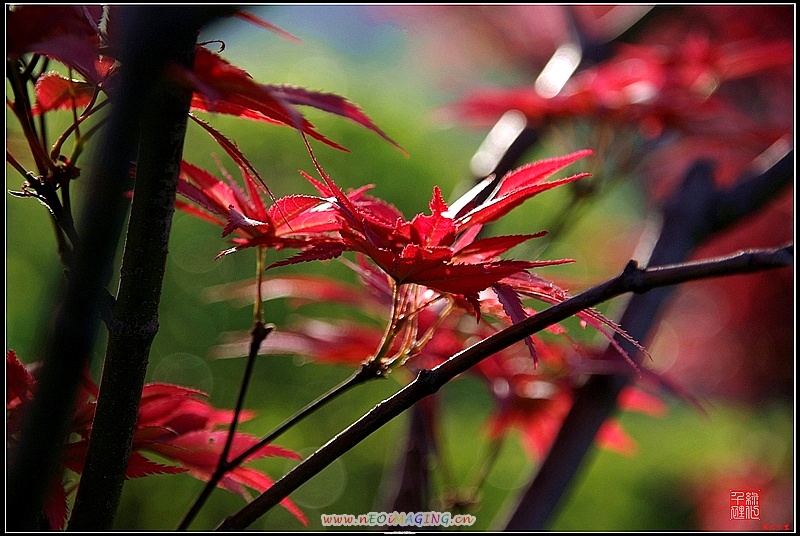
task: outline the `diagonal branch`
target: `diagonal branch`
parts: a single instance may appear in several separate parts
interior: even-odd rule
[[[416,379],[394,395],[379,404],[289,472],[264,493],[235,514],[224,520],[217,530],[243,530],[307,481],[371,434],[420,400],[436,392],[445,384],[491,355],[547,327],[570,317],[578,312],[628,292],[642,293],[663,285],[676,284],[701,278],[754,272],[793,264],[793,244],[776,249],[744,252],[725,258],[654,268],[639,268],[633,260],[619,276],[609,280],[489,337],[457,354],[432,370],[421,371]]]

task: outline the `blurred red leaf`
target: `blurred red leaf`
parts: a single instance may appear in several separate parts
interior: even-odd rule
[[[209,480],[216,469],[229,432],[216,428],[229,425],[234,411],[214,408],[210,403],[206,394],[198,390],[170,384],[153,383],[144,385],[133,441],[133,448],[126,471],[126,478],[137,478],[154,474],[173,474],[187,472],[204,481]],[[87,398],[77,406],[70,430],[70,439],[65,443],[61,460],[61,466],[81,475],[86,457],[96,403],[92,393],[96,396],[96,386],[92,384],[81,390]],[[13,444],[20,429],[16,426],[31,401],[36,382],[11,349],[7,353],[6,374],[8,379],[7,412],[7,441]],[[242,485],[248,486],[263,492],[273,481],[256,470],[239,466],[232,471],[217,485],[249,498]],[[51,528],[55,530],[63,528],[67,515],[66,499],[67,493],[59,476],[44,504]],[[295,452],[273,445],[264,445],[245,461],[271,456],[300,459]],[[235,431],[230,456],[235,457],[257,444],[259,439]],[[290,500],[286,499],[282,504],[305,525],[309,522]],[[167,465],[151,460],[143,454],[148,452],[159,455],[175,465]],[[253,417],[253,412],[246,411],[240,414],[241,421]]]
[[[98,80],[96,64],[99,58],[99,25],[103,12],[102,5],[80,6],[58,5],[21,5],[6,7],[7,55],[18,56],[31,52],[42,54],[73,68],[88,80]]]
[[[6,381],[7,407],[14,407],[31,399],[36,385],[36,381],[23,364],[18,359],[15,352],[9,348],[6,357]]]

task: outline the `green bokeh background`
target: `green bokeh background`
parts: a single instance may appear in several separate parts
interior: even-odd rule
[[[264,83],[286,83],[341,95],[356,103],[410,154],[407,158],[376,135],[341,118],[309,110],[306,116],[329,138],[351,149],[345,154],[315,142],[315,154],[329,174],[344,188],[375,183],[374,194],[392,202],[408,216],[426,210],[433,186],[438,184],[448,199],[465,190],[470,180],[469,161],[485,134],[434,120],[436,108],[454,99],[418,68],[421,59],[409,54],[408,35],[390,23],[372,23],[361,10],[319,6],[280,6],[252,10],[303,39],[298,45],[237,20],[209,28],[203,38],[225,40],[224,56]],[[638,444],[638,453],[631,459],[606,451],[592,452],[551,528],[558,530],[691,530],[696,528],[695,500],[690,492],[727,467],[742,467],[755,460],[779,478],[793,474],[793,405],[776,403],[754,407],[713,400],[707,415],[680,401],[671,401],[668,414],[660,419],[631,413],[620,416],[622,424]],[[225,333],[246,331],[252,323],[252,305],[205,300],[206,288],[252,278],[256,260],[253,249],[213,260],[226,245],[218,229],[183,213],[175,215],[160,314],[161,328],[152,348],[148,379],[202,388],[217,407],[233,407],[244,363],[243,359],[211,360],[210,351],[225,340]],[[14,349],[23,361],[35,361],[53,289],[61,276],[51,226],[45,208],[33,201],[6,197],[6,347]],[[358,514],[386,509],[380,501],[405,438],[406,415],[385,426],[291,496],[309,517],[311,529],[321,529],[320,513]],[[614,187],[546,254],[553,258],[570,256],[579,262],[543,273],[596,283],[623,266],[632,251],[617,246],[595,267],[596,240],[638,235],[644,227],[644,206],[636,189],[624,182]],[[344,367],[309,364],[285,355],[259,358],[246,405],[258,414],[241,429],[260,436],[352,372]],[[313,191],[297,171],[313,169],[299,135],[294,130],[225,117],[207,116],[215,127],[234,140],[261,173],[276,196]],[[461,378],[440,392],[446,449],[456,480],[463,481],[487,449],[484,422],[492,410],[492,400],[481,384],[470,378]],[[129,530],[172,530],[203,485],[187,475],[165,475],[127,482],[115,528]],[[362,386],[315,414],[280,438],[279,443],[306,456],[400,386],[391,379]],[[497,528],[536,467],[512,434],[481,492],[474,530]],[[552,191],[534,199],[492,229],[496,234],[536,232],[555,218],[568,198],[564,192]],[[206,133],[190,122],[184,158],[204,168],[215,171],[214,153],[232,173],[236,169]],[[217,489],[192,528],[209,529],[245,504],[239,497]],[[303,531],[302,524],[278,507],[250,527],[259,530]],[[334,273],[352,282],[354,278],[340,263],[328,262],[279,269],[281,273]],[[280,328],[298,314],[284,302],[270,302],[265,317]],[[293,465],[282,458],[254,463],[276,479]],[[7,119],[8,147],[15,154],[25,154],[11,117]],[[93,373],[98,376],[105,343],[102,334],[93,358]],[[21,178],[7,167],[6,189],[18,189]],[[68,112],[59,112],[51,123],[54,130],[69,121]],[[80,180],[73,186],[76,201],[84,194]],[[530,158],[549,155],[545,146],[531,153]],[[576,338],[597,343],[590,333],[576,333]],[[603,308],[612,316],[620,304],[612,303]],[[89,153],[82,160],[85,169],[91,160]],[[319,308],[322,313],[345,314]]]

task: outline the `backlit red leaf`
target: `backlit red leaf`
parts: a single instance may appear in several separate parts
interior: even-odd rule
[[[325,172],[317,160],[309,143],[304,135],[304,140],[307,150],[318,173],[323,180],[331,196],[335,199],[347,220],[352,224],[357,226],[361,226],[361,222],[360,211],[356,209],[352,202],[338,186],[333,181]]]
[[[139,478],[156,474],[177,474],[187,472],[187,469],[181,467],[164,465],[150,460],[134,450],[131,454],[128,467],[126,470],[126,478]]]
[[[460,249],[454,248],[456,252],[453,258],[459,262],[472,263],[494,260],[500,255],[512,248],[531,239],[543,236],[547,233],[543,231],[538,233],[527,235],[511,235],[495,237],[490,237],[472,242]],[[566,262],[573,262],[570,260],[565,261],[554,261],[555,263]]]
[[[330,260],[338,257],[347,249],[343,244],[335,243],[323,243],[314,245],[287,259],[280,261],[271,264],[267,269],[318,260]],[[228,254],[233,250],[227,250],[221,254]]]
[[[208,429],[231,422],[233,414],[232,410],[221,410],[213,407],[208,400],[208,396],[201,391],[180,386],[160,383],[151,383],[144,386],[137,423],[139,427],[166,427],[180,434],[203,429]],[[252,412],[245,412],[240,416],[240,420],[246,420],[252,417]]]
[[[178,186],[178,192],[221,219],[214,222],[227,220],[229,211],[228,207],[232,205],[237,207],[241,210],[247,210],[250,205],[244,198],[243,194],[232,186],[221,181],[206,171],[184,161],[181,166],[180,180]]]
[[[299,234],[306,233],[320,233],[338,230],[340,226],[329,204],[321,202],[320,198],[304,195],[290,195],[279,199],[269,208],[268,215],[273,222],[275,234],[279,236],[285,233]]]
[[[37,115],[51,110],[68,109],[82,109],[90,103],[95,91],[94,85],[88,83],[68,79],[55,72],[51,72],[40,76],[35,85],[36,103],[32,110],[33,115]]]
[[[493,197],[488,200],[458,219],[457,224],[460,228],[468,225],[485,224],[496,220],[509,212],[530,198],[542,192],[580,179],[591,175],[587,173],[581,173],[570,177],[545,183],[532,184],[511,190],[499,197]]]
[[[496,192],[492,196],[492,198],[499,198],[509,194],[517,190],[541,183],[542,181],[571,164],[582,158],[592,155],[594,152],[588,149],[574,152],[570,154],[541,160],[516,168],[505,175],[501,180]]]
[[[342,97],[334,94],[317,92],[294,86],[280,85],[276,86],[267,86],[272,92],[293,105],[303,105],[315,108],[344,117],[353,121],[376,133],[397,148],[407,154],[403,149],[374,123],[359,107]]]
[[[209,477],[216,468],[221,453],[228,435],[228,431],[221,431],[199,430],[183,434],[164,442],[155,442],[147,445],[147,449],[164,456],[190,470],[200,471]],[[293,459],[300,459],[299,455],[287,449],[271,445],[265,445],[249,457],[246,461],[275,456]],[[243,433],[236,433],[230,452],[230,458],[235,458],[258,443],[257,438]]]
[[[232,205],[230,205],[229,210],[228,221],[222,232],[223,237],[227,236],[236,230],[247,227],[254,228],[268,228],[270,224],[267,222],[259,221],[251,219],[242,214]]]
[[[275,198],[263,179],[255,168],[239,149],[235,142],[230,140],[206,122],[190,114],[192,119],[212,136],[215,140],[237,164],[244,174],[249,174],[258,179],[259,183],[274,202]]]
[[[434,189],[433,197],[430,206],[432,213],[430,216],[419,214],[411,221],[411,228],[416,236],[410,237],[424,247],[431,247],[443,245],[452,245],[456,231],[456,226],[453,219],[444,215],[448,209],[442,197],[440,190],[437,185]]]
[[[221,480],[220,487],[224,487],[230,491],[240,494],[247,500],[250,500],[245,490],[241,490],[241,485],[254,489],[262,493],[272,486],[273,482],[269,477],[253,469],[245,467],[237,467]],[[280,501],[281,506],[294,515],[303,525],[308,526],[308,520],[302,511],[287,497]]]
[[[346,151],[346,149],[325,137],[286,100],[269,86],[255,82],[249,73],[232,65],[218,55],[203,47],[197,47],[192,71],[179,68],[173,69],[174,75],[190,86],[196,94],[191,103],[194,110],[222,113],[244,118],[282,124],[296,129],[335,148]]]
[[[511,275],[536,266],[536,264],[528,261],[502,260],[480,264],[440,264],[432,268],[411,274],[404,282],[409,283],[419,283],[442,292],[456,294],[465,294],[476,293],[489,287],[500,280]]]

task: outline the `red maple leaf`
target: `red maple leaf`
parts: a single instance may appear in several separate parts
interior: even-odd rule
[[[195,204],[190,204],[180,199],[176,199],[176,207],[200,218],[223,227],[223,236],[237,234],[233,241],[236,246],[219,254],[225,255],[246,247],[263,246],[275,249],[289,248],[305,248],[311,244],[320,245],[338,241],[334,233],[339,227],[331,206],[317,197],[305,195],[291,195],[278,199],[268,209],[260,196],[256,181],[246,166],[239,165],[247,189],[243,191],[227,173],[224,181],[189,163],[183,162],[179,179],[178,192]]]

